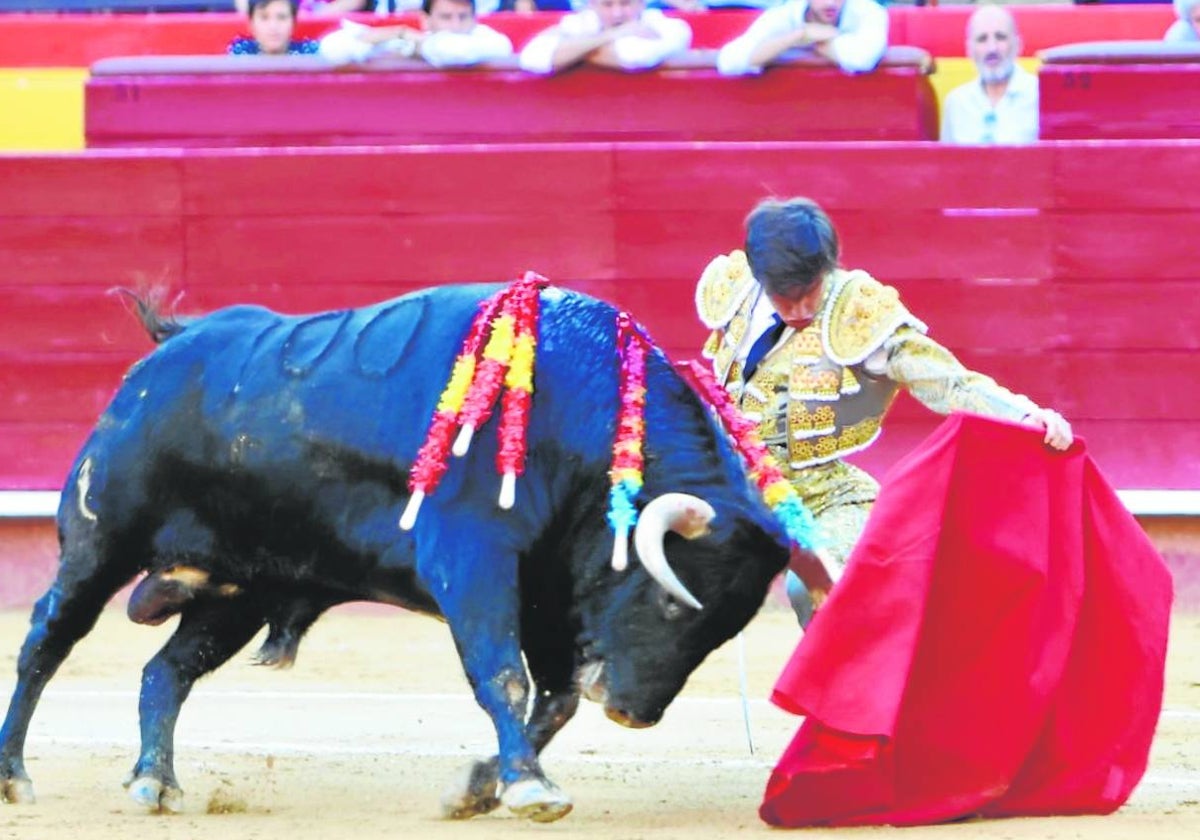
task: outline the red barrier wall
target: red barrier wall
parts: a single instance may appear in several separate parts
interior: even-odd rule
[[[85,67],[102,58],[121,55],[221,54],[230,39],[244,28],[242,19],[233,14],[202,14],[134,15],[4,15],[0,33],[0,66]],[[1072,42],[1123,39],[1160,39],[1175,17],[1170,4],[1080,6],[1055,4],[1046,6],[1016,5],[1011,7],[1022,34],[1026,56],[1048,47]],[[918,46],[937,56],[963,56],[965,21],[971,10],[970,6],[918,7],[890,7],[891,43]],[[717,48],[745,29],[756,14],[750,10],[680,15],[692,23],[696,48]],[[502,12],[489,17],[489,24],[509,35],[518,47],[559,16],[552,12],[526,16]],[[302,19],[297,29],[300,36],[315,37],[331,29],[328,20]],[[373,21],[371,16],[353,16],[361,21]]]
[[[1040,136],[1044,139],[1091,139],[1200,138],[1200,47],[1194,44],[1105,42],[1062,47],[1047,51],[1039,73],[1040,95]]]
[[[814,61],[782,64],[760,78],[722,78],[712,66],[681,59],[648,73],[627,74],[587,67],[547,79],[515,69],[482,68],[438,71],[421,62],[391,62],[354,72],[333,72],[308,56],[260,61],[277,71],[249,75],[229,57],[116,59],[97,64],[85,90],[86,143],[89,148],[260,146],[320,146],[617,141],[923,140],[938,137],[937,99],[928,77],[930,58],[924,51],[893,47],[876,72],[852,76]]]
[[[692,313],[692,283],[713,253],[737,246],[745,211],[763,194],[809,194],[827,206],[842,230],[846,261],[900,287],[907,301],[965,361],[1071,416],[1118,487],[1196,488],[1200,468],[1200,332],[1189,301],[1200,280],[1194,257],[1195,206],[1180,185],[1200,174],[1200,142],[1060,143],[1005,149],[944,148],[935,144],[681,144],[119,153],[0,159],[0,379],[0,487],[54,488],[130,360],[151,346],[105,288],[159,280],[186,292],[184,310],[204,311],[227,303],[257,301],[292,312],[361,304],[435,283],[506,279],[534,267],[559,283],[606,297],[632,310],[674,356],[693,355],[703,336]],[[863,460],[878,471],[932,427],[934,419],[907,401],[898,406],[885,437]]]

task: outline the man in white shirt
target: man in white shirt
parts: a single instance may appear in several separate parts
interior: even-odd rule
[[[624,70],[638,70],[656,67],[666,59],[689,49],[692,34],[690,26],[682,20],[667,17],[661,11],[645,9],[645,0],[589,0],[587,10],[564,17],[558,24],[539,33],[523,49],[518,60],[525,71],[547,75],[584,63]]]
[[[940,138],[943,142],[956,144],[1009,145],[1029,144],[1037,141],[1039,126],[1039,91],[1037,78],[1016,64],[1021,48],[1021,41],[1012,15],[1003,7],[988,5],[977,8],[968,21],[966,37],[966,52],[977,68],[978,78],[951,90],[944,100]]]
[[[718,53],[717,68],[722,75],[740,75],[757,74],[787,51],[799,48],[825,58],[848,73],[869,72],[877,66],[887,48],[889,18],[886,10],[874,0],[790,0],[784,4],[767,10],[754,21],[746,32],[723,47]]]
[[[402,25],[372,27],[344,20],[340,29],[320,39],[319,54],[333,64],[358,63],[379,55],[393,54],[419,57],[435,67],[469,66],[510,56],[513,51],[512,43],[504,34],[477,22],[473,0],[423,0],[423,30],[418,30]]]

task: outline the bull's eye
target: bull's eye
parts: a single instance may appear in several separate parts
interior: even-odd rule
[[[670,621],[678,619],[687,611],[687,607],[678,601],[673,597],[664,591],[659,593],[658,600],[658,604],[661,612],[665,619]]]

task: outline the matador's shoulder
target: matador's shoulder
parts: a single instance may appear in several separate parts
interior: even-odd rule
[[[881,283],[863,271],[847,271],[836,270],[832,278],[834,286],[827,304],[824,320],[824,344],[829,356],[838,364],[851,365],[862,362],[902,326],[910,326],[924,333],[927,329],[926,325],[910,313],[903,304],[896,289]]]
[[[716,256],[704,270],[697,285],[695,299],[698,314],[702,323],[710,329],[718,329],[727,325],[756,284],[743,251],[735,250],[729,254]]]

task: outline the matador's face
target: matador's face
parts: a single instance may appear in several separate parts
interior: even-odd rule
[[[821,279],[814,283],[812,287],[798,296],[792,297],[785,297],[767,293],[768,298],[772,306],[785,324],[795,329],[804,329],[812,322],[819,308],[825,281]]]

